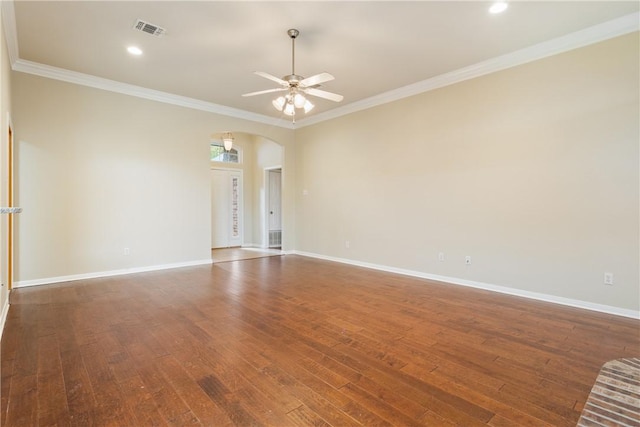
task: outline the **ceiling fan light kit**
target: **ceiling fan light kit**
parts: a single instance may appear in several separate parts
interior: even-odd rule
[[[277,98],[272,101],[273,106],[278,110],[289,116],[294,116],[296,109],[303,109],[306,114],[314,108],[314,104],[301,94],[299,92],[294,94],[288,94],[285,96],[281,96]]]
[[[305,114],[309,112],[314,108],[314,104],[305,95],[315,96],[337,102],[342,101],[343,96],[317,89],[322,83],[334,80],[334,77],[330,74],[325,72],[306,78],[295,74],[295,40],[299,34],[298,29],[290,29],[286,32],[292,41],[292,74],[279,78],[264,72],[256,71],[255,74],[280,84],[281,88],[270,89],[244,94],[245,97],[278,92],[288,92],[278,97],[272,101],[272,105],[279,111],[288,116],[292,117],[293,124],[295,122],[296,110],[303,110]]]
[[[284,96],[280,96],[272,101],[273,106],[277,109],[277,110],[282,111],[286,103],[286,100]]]

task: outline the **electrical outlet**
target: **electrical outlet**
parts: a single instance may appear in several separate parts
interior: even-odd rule
[[[445,260],[445,254],[442,252],[441,251],[438,255],[438,259],[440,262],[444,262]]]
[[[123,251],[123,255],[127,256],[130,255],[130,249],[128,248],[124,248]]]
[[[604,275],[604,284],[607,285],[613,285],[614,281],[614,277],[613,273],[607,272],[605,272]]]
[[[348,240],[346,241],[345,242],[345,248],[348,248],[346,249],[350,248],[350,241]]]
[[[472,264],[471,257],[472,256],[465,256],[465,265],[470,265]]]

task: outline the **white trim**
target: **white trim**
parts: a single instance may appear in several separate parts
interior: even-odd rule
[[[283,226],[283,207],[282,177],[282,166],[275,166],[265,167],[263,170],[263,179],[264,193],[265,195],[264,200],[263,213],[264,217],[263,224],[263,235],[262,237],[263,243],[262,247],[266,249],[270,249],[269,229],[270,213],[269,215],[270,195],[270,183],[269,172],[272,171],[279,170],[281,175],[280,194],[280,211],[281,233]],[[280,246],[282,249],[282,240]]]
[[[2,0],[0,3],[0,12],[2,15],[2,21],[4,29],[5,37],[9,59],[12,66],[19,58],[19,51],[18,46],[17,33],[14,4],[13,0]]]
[[[301,128],[307,126],[416,95],[495,72],[510,68],[599,42],[640,30],[640,11],[622,17],[522,49],[443,74],[412,84],[345,105],[298,121],[297,128]]]
[[[0,316],[0,341],[1,339],[3,334],[4,328],[8,314],[9,309],[10,305],[9,302],[9,298],[6,298],[4,306],[3,304],[2,310]]]
[[[43,285],[72,281],[91,279],[115,276],[155,271],[170,269],[204,265],[213,263],[212,259],[199,260],[177,263],[150,266],[108,271],[88,273],[39,279],[15,282],[13,286],[14,289],[18,288]]]
[[[14,71],[62,81],[118,93],[178,106],[209,112],[285,128],[293,129],[293,125],[287,121],[218,104],[129,84],[55,67],[21,59],[17,59],[12,65]]]
[[[294,124],[283,118],[276,118],[221,105],[119,82],[20,59],[19,54],[13,0],[2,0],[2,14],[8,50],[13,70],[110,91],[166,103],[290,129],[296,129],[370,108],[505,69],[633,32],[640,29],[640,12],[633,13],[507,54],[406,86],[351,103],[311,117],[301,119]]]
[[[476,288],[531,299],[600,312],[636,319],[640,319],[640,311],[636,311],[622,308],[562,297],[540,293],[486,283],[451,277],[431,274],[418,271],[404,269],[371,263],[329,256],[302,251],[293,250],[292,254],[308,257],[351,265],[376,270],[393,273],[451,284]]]

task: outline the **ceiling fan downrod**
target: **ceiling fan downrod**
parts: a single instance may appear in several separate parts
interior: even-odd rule
[[[295,29],[290,29],[286,32],[292,41],[292,73],[281,78],[277,77],[265,72],[257,71],[254,73],[262,77],[280,84],[281,87],[277,88],[264,90],[243,94],[245,97],[277,92],[287,92],[283,95],[278,97],[272,101],[273,106],[279,111],[292,118],[294,124],[295,122],[296,109],[302,109],[306,114],[314,108],[313,103],[308,100],[306,96],[314,96],[330,100],[336,102],[342,101],[343,97],[340,95],[318,89],[321,84],[328,81],[334,80],[333,76],[326,72],[320,73],[307,78],[295,74],[295,39],[300,35],[299,30]]]
[[[299,31],[296,29],[289,29],[287,32],[292,41],[292,76],[295,76],[295,40],[299,34]]]

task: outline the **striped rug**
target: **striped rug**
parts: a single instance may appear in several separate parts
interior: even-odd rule
[[[612,427],[640,427],[640,358],[629,358],[616,360],[608,362],[602,367],[579,419],[577,427],[605,426]]]

